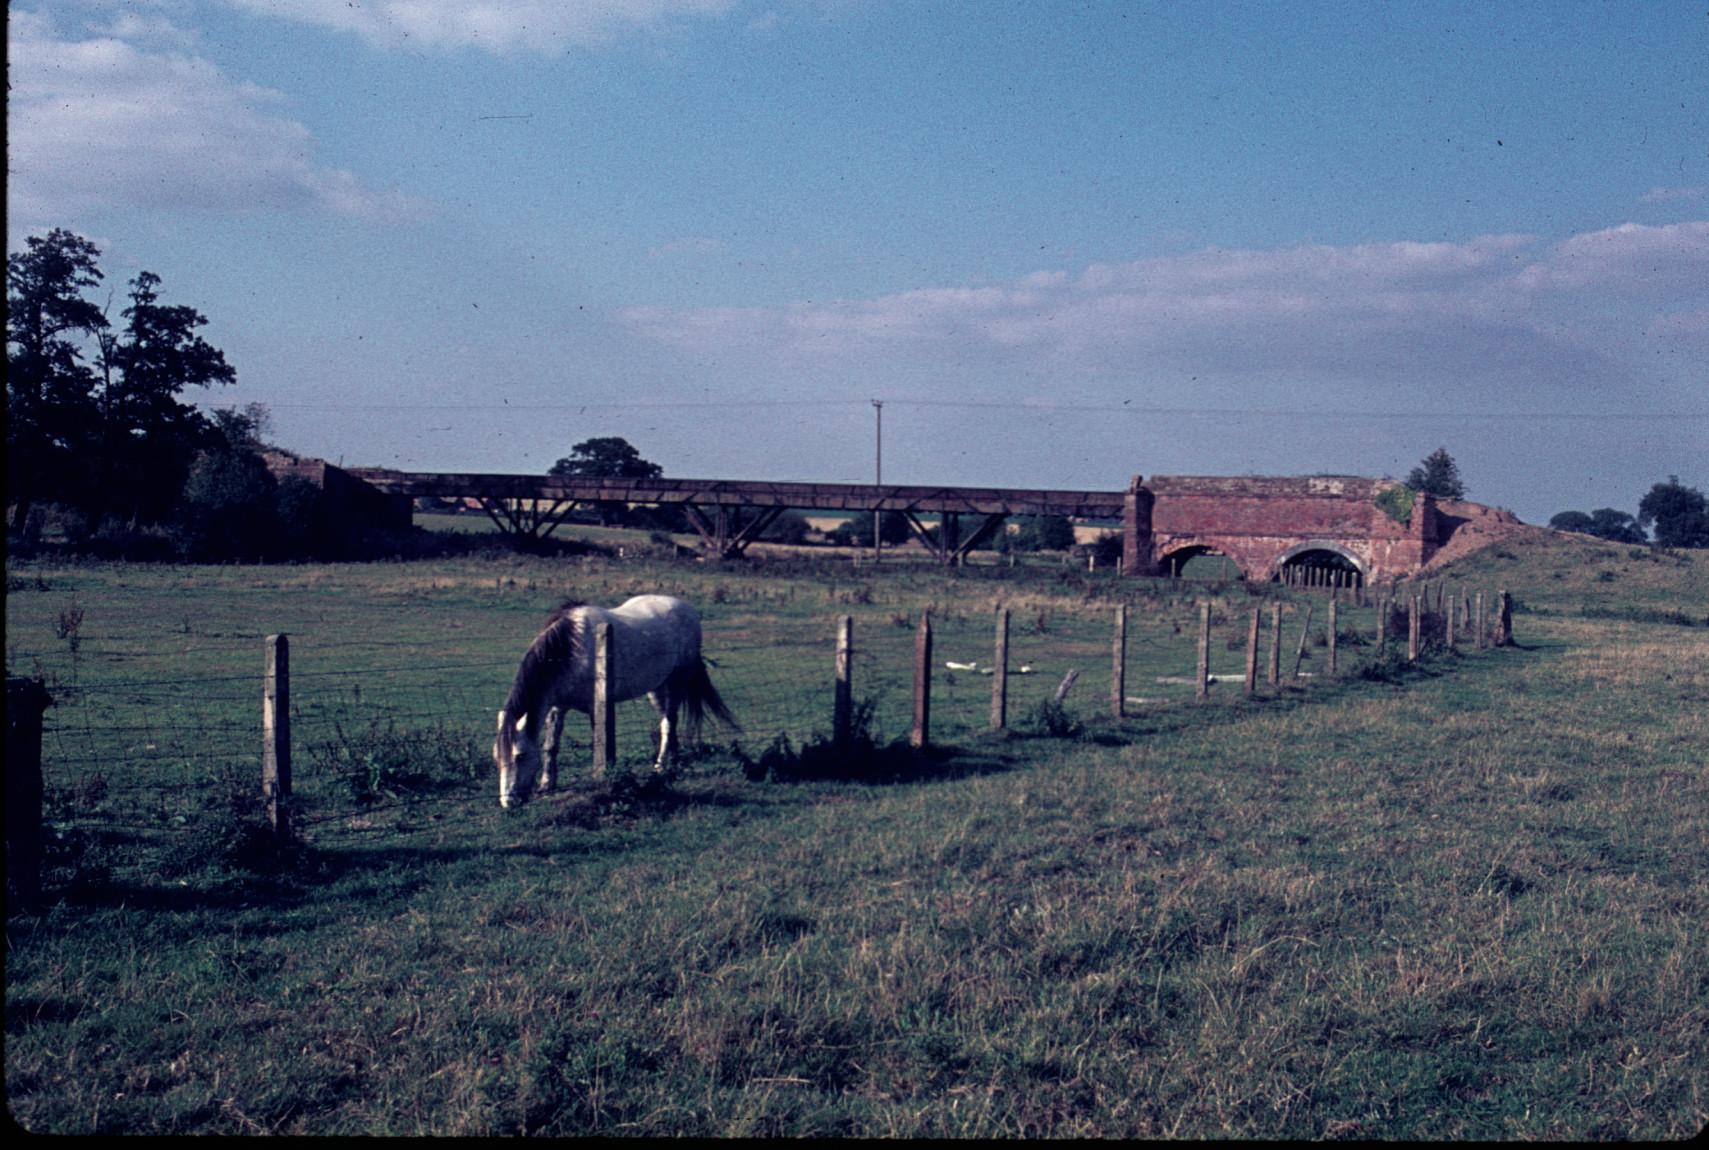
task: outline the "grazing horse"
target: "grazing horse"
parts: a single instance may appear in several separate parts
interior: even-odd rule
[[[691,740],[696,738],[706,713],[731,728],[738,727],[710,681],[701,652],[701,624],[696,610],[684,601],[661,595],[641,595],[611,610],[568,601],[558,608],[524,654],[503,709],[499,711],[493,754],[499,775],[499,797],[503,808],[526,800],[535,785],[545,792],[556,786],[556,754],[565,709],[593,713],[595,627],[611,623],[613,652],[609,693],[614,703],[646,695],[660,716],[659,752],[654,771],[662,771],[675,750],[679,709]]]

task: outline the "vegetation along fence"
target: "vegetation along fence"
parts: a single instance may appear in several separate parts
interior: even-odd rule
[[[490,755],[492,723],[515,669],[515,659],[463,659],[413,643],[342,642],[318,636],[232,636],[209,672],[181,678],[8,679],[7,862],[9,898],[34,899],[44,862],[60,886],[118,878],[145,886],[170,884],[213,849],[238,849],[232,836],[311,837],[321,846],[475,808],[497,818],[496,785]],[[679,771],[729,770],[783,750],[952,747],[993,731],[1043,735],[1075,734],[1094,718],[1115,722],[1167,708],[1297,689],[1328,677],[1391,675],[1428,654],[1512,643],[1511,596],[1402,585],[1376,597],[1331,589],[1327,600],[1252,600],[1244,589],[1198,602],[1068,609],[1055,602],[1016,601],[989,612],[931,603],[906,613],[868,607],[839,616],[708,628],[705,643],[717,687],[742,724],[740,732],[711,731],[711,753],[687,753]],[[644,700],[615,706],[611,762],[630,775],[650,769],[658,725]],[[569,716],[560,753],[560,780],[573,782],[601,749],[577,716]]]

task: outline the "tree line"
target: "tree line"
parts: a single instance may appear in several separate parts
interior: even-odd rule
[[[209,320],[195,308],[165,301],[160,276],[144,269],[129,282],[121,308],[109,288],[103,300],[99,248],[89,240],[63,229],[27,238],[24,251],[7,253],[7,544],[14,555],[36,546],[50,517],[70,545],[95,554],[147,559],[228,560],[347,555],[357,546],[361,528],[324,500],[318,487],[299,478],[278,482],[262,457],[269,420],[264,405],[204,414],[185,395],[237,382],[237,370],[199,333]]]

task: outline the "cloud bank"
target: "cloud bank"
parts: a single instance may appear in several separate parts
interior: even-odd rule
[[[1045,371],[1116,373],[1162,369],[1242,375],[1293,374],[1374,381],[1496,380],[1567,385],[1597,381],[1618,384],[1631,375],[1630,365],[1610,351],[1626,344],[1690,338],[1709,299],[1709,221],[1654,227],[1628,224],[1546,245],[1529,236],[1491,235],[1460,243],[1400,243],[1245,250],[1207,249],[1186,254],[1039,272],[996,285],[924,288],[864,299],[793,303],[779,307],[629,308],[618,319],[646,338],[707,357],[740,353],[798,366],[808,361],[994,360]]]
[[[369,187],[350,171],[315,162],[310,130],[286,114],[281,93],[235,79],[184,46],[190,41],[162,21],[120,20],[107,30],[78,37],[62,34],[44,14],[21,11],[10,14],[8,55],[12,88],[8,103],[10,216],[21,227],[63,222],[77,214],[115,207],[241,211],[266,208],[383,220],[416,219],[432,212],[426,201]]]

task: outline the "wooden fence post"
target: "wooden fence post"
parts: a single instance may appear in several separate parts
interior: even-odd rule
[[[1300,673],[1300,669],[1309,636],[1309,628],[1313,612],[1313,605],[1307,604],[1305,620],[1303,622],[1292,671],[1291,679],[1297,679]]]
[[[1118,719],[1124,718],[1125,688],[1125,662],[1127,638],[1127,606],[1123,604],[1116,607],[1112,648],[1112,676],[1110,694],[1111,715]]]
[[[289,801],[292,793],[289,673],[289,643],[285,633],[267,636],[263,692],[263,717],[262,782],[263,797],[269,820],[277,837],[288,840],[291,835]]]
[[[1379,594],[1376,598],[1376,641],[1377,654],[1380,659],[1385,653],[1389,607],[1387,599]]]
[[[1456,636],[1455,615],[1457,608],[1455,594],[1449,594],[1446,599],[1445,626],[1445,646],[1450,653],[1456,649]]]
[[[1272,605],[1272,614],[1271,627],[1272,633],[1267,676],[1269,685],[1273,687],[1280,685],[1280,664],[1282,604],[1278,602]]]
[[[1246,663],[1245,690],[1248,695],[1254,694],[1256,688],[1259,638],[1261,615],[1261,607],[1253,606],[1250,617]]]
[[[835,681],[833,731],[833,741],[838,745],[846,745],[850,736],[852,708],[852,616],[845,615],[840,618],[837,631],[835,659]]]
[[[607,769],[615,764],[617,757],[615,702],[612,690],[614,649],[612,624],[600,623],[595,626],[595,659],[593,693],[591,716],[592,724],[592,777],[597,780],[603,779]]]
[[[1421,625],[1420,615],[1421,611],[1420,594],[1414,593],[1408,601],[1408,662],[1415,662],[1419,657]]]
[[[993,681],[990,721],[991,730],[1001,730],[1006,729],[1007,701],[1008,652],[1010,621],[1010,610],[1006,607],[997,608],[994,648]]]
[[[41,765],[42,715],[53,702],[40,680],[8,677],[6,709],[5,820],[6,914],[37,906],[41,894],[42,824],[43,783]]]
[[[929,742],[932,642],[932,631],[929,611],[923,611],[916,635],[914,667],[913,722],[910,737],[910,745],[916,749],[924,749]]]
[[[1338,602],[1332,597],[1328,609],[1327,666],[1327,674],[1334,677],[1337,672],[1338,614]]]
[[[1498,592],[1496,612],[1494,622],[1493,647],[1514,647],[1512,632],[1512,603],[1510,593],[1504,589]]]
[[[1475,633],[1474,646],[1481,651],[1487,646],[1487,620],[1484,595],[1483,591],[1477,591],[1476,596],[1475,619],[1474,623]]]
[[[1196,692],[1196,699],[1203,700],[1208,698],[1210,637],[1211,629],[1211,605],[1208,601],[1201,603],[1201,621],[1198,648]]]

